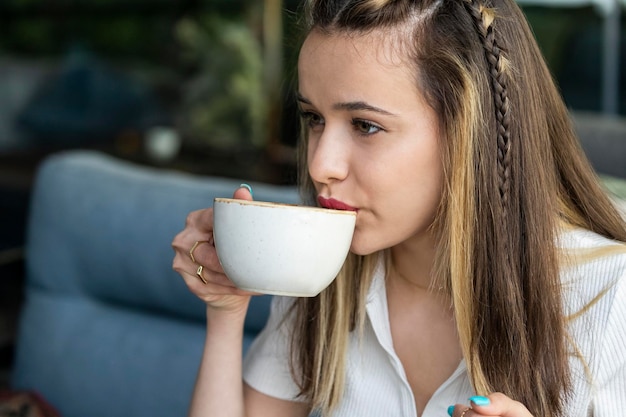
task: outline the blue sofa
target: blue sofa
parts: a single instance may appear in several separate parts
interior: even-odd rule
[[[12,382],[14,390],[36,390],[65,417],[169,417],[186,415],[205,336],[205,311],[203,303],[189,292],[182,279],[172,268],[173,252],[170,241],[182,228],[188,212],[211,205],[214,197],[230,197],[241,180],[202,177],[141,167],[96,152],[73,151],[54,155],[46,160],[38,172],[32,198],[27,237],[27,267],[26,298],[21,317]],[[254,297],[246,321],[244,351],[264,324],[268,315],[270,296]],[[253,184],[256,199],[296,203],[299,199],[295,187]]]

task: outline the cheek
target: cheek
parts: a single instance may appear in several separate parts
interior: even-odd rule
[[[362,255],[391,247],[414,236],[427,233],[435,218],[442,195],[443,182],[442,177],[441,165],[437,160],[421,160],[407,161],[407,165],[395,163],[393,176],[389,174],[390,170],[386,169],[386,175],[375,175],[374,171],[369,171],[370,180],[369,184],[375,184],[375,194],[370,195],[372,204],[368,209],[359,214],[351,250],[355,253]]]
[[[403,211],[403,215],[406,221],[416,224],[420,227],[424,224],[431,225],[435,217],[442,198],[443,188],[443,173],[440,163],[432,163],[427,170],[422,171],[419,177],[415,178],[412,183],[407,183],[404,196],[406,207]]]

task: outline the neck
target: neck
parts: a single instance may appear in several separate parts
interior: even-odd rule
[[[391,273],[389,279],[398,280],[398,284],[405,284],[410,288],[425,290],[432,290],[433,280],[433,269],[436,250],[434,238],[429,234],[425,236],[415,237],[399,244],[391,249]]]

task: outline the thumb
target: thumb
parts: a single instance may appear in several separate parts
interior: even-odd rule
[[[248,200],[253,200],[253,192],[251,186],[247,184],[243,183],[239,187],[233,194],[233,198],[235,199]]]

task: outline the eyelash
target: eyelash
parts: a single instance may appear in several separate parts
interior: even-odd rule
[[[323,124],[322,119],[323,121],[322,117],[317,114],[313,112],[307,111],[300,111],[300,117],[306,124],[307,128],[312,128],[317,125],[322,124]]]
[[[364,136],[370,136],[385,130],[380,126],[370,121],[355,118],[351,120],[352,127],[361,135]],[[307,127],[311,129],[317,126],[324,124],[323,118],[318,114],[310,111],[300,111],[300,115],[301,119],[305,122]],[[368,131],[373,128],[373,129],[377,129],[373,132]]]
[[[380,132],[384,130],[378,125],[372,122],[366,120],[360,119],[352,119],[352,124],[355,129],[362,135],[367,136],[373,135]],[[368,131],[373,128],[377,130],[374,132],[370,132]],[[364,131],[360,128],[365,127]]]

